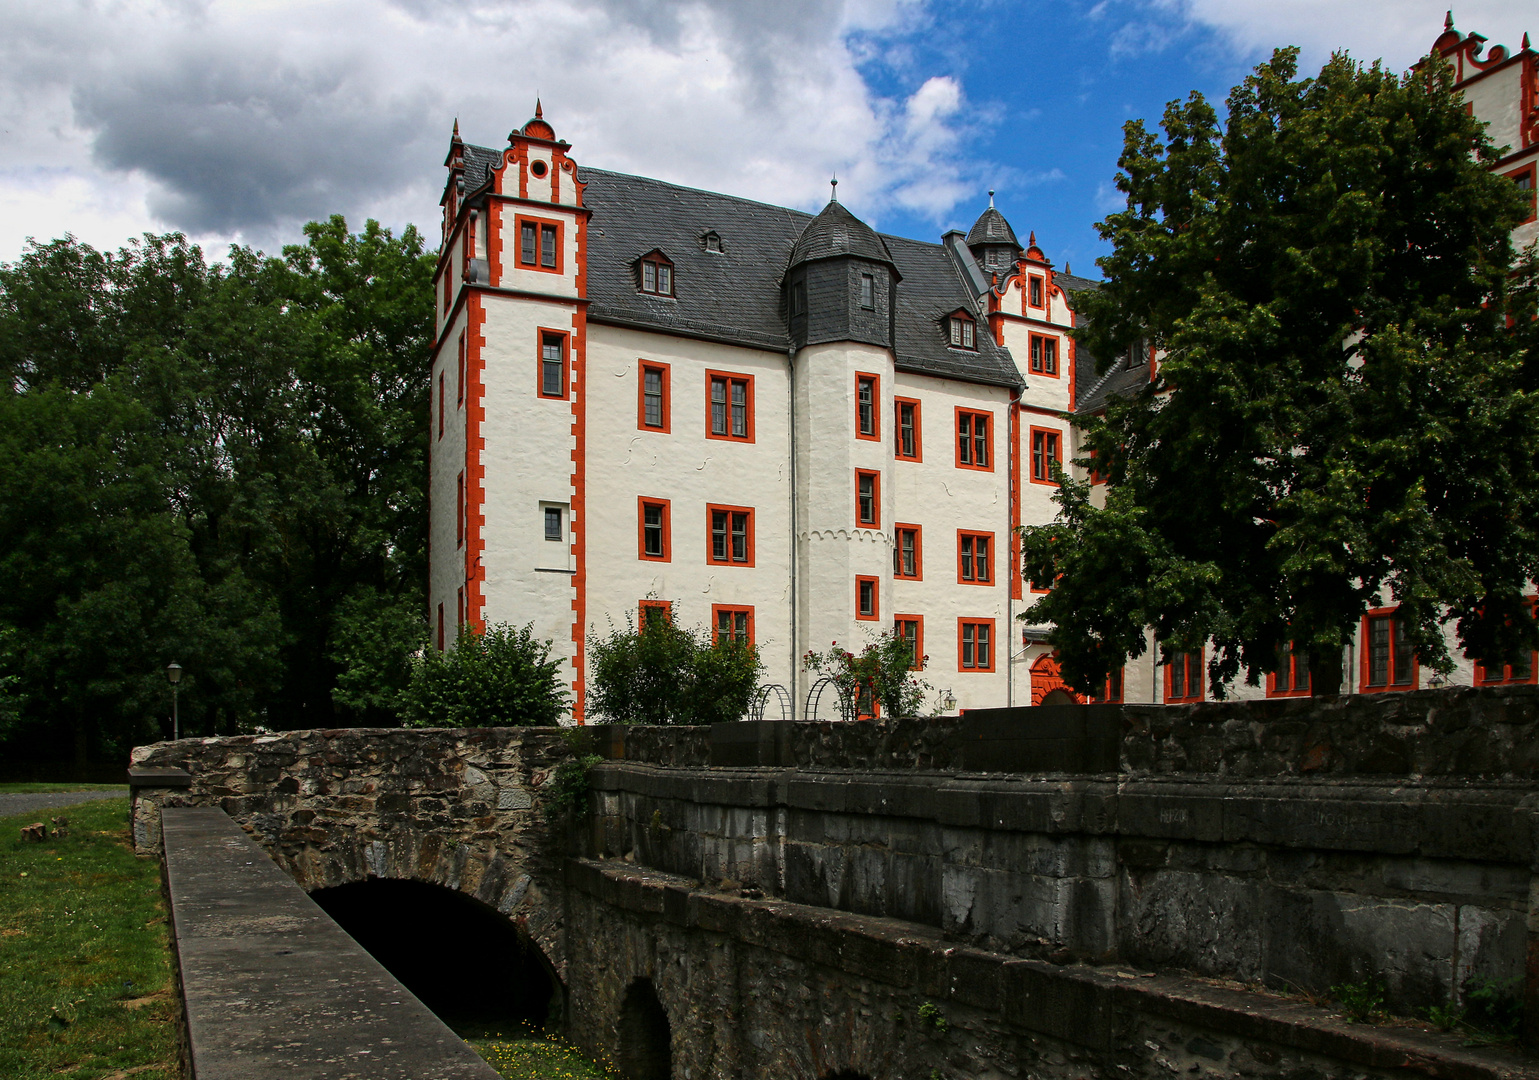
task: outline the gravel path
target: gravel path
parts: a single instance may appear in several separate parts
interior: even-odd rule
[[[126,797],[129,790],[125,787],[120,789],[106,790],[44,793],[0,793],[0,817],[47,812],[85,802]]]

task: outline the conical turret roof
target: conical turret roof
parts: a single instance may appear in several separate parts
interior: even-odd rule
[[[970,247],[985,244],[1007,243],[1019,247],[1019,243],[1009,223],[999,211],[991,204],[979,217],[967,235],[966,244]]]
[[[831,200],[824,209],[808,224],[794,245],[790,262],[791,267],[815,260],[837,257],[851,256],[891,264],[895,264],[891,254],[881,237],[872,229],[853,215],[838,202]]]

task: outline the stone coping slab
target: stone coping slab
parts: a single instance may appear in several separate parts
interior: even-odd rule
[[[191,1080],[455,1080],[498,1080],[498,1074],[323,912],[222,810],[216,808],[167,808],[162,815],[167,890],[183,1000]]]
[[[1269,994],[1236,989],[1201,978],[1130,970],[1124,966],[1057,965],[969,947],[951,940],[936,928],[891,918],[858,915],[779,900],[708,891],[690,879],[613,860],[573,860],[568,863],[569,885],[614,907],[681,926],[713,932],[793,958],[916,991],[926,997],[998,1013],[1012,1026],[1101,1052],[1113,1050],[1116,1015],[1134,1012],[1158,1015],[1234,1037],[1321,1055],[1383,1075],[1438,1077],[1444,1080],[1517,1080],[1539,1076],[1539,1059],[1520,1052],[1462,1046],[1458,1037],[1415,1028],[1356,1025],[1322,1008]]]

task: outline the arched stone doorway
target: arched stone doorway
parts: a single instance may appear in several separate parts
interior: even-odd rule
[[[1058,662],[1049,654],[1044,654],[1031,664],[1031,702],[1033,706],[1063,704],[1083,704],[1083,699],[1065,686],[1061,677]]]
[[[456,890],[412,880],[374,878],[313,891],[311,898],[410,991],[450,1027],[461,1033],[513,1031],[526,1024],[539,1029],[562,1013],[562,988],[545,955],[503,914]]]
[[[618,1027],[619,1043],[618,1063],[623,1080],[672,1080],[671,1058],[672,1048],[671,1026],[651,979],[641,978],[633,981],[627,989],[621,1005]]]

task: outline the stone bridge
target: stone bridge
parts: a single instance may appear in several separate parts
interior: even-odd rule
[[[1335,984],[1383,982],[1392,1006],[1407,1014],[1455,1001],[1486,979],[1524,998],[1531,1041],[1539,1018],[1539,688],[1518,688],[1172,707],[1050,707],[928,721],[734,724],[707,728],[590,728],[600,755],[582,811],[548,814],[555,767],[573,752],[556,729],[328,730],[159,744],[136,750],[135,840],[146,855],[158,851],[160,806],[220,806],[307,891],[396,879],[442,887],[508,919],[549,965],[568,1036],[638,1077],[940,1077],[1369,1076],[1517,1077],[1539,1075],[1536,1059],[1411,1026],[1351,1025],[1319,1002]]]

